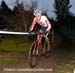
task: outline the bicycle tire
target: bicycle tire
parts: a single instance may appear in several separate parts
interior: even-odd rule
[[[29,65],[32,69],[34,67],[38,64],[39,58],[39,52],[38,54],[39,50],[37,44],[37,41],[34,41],[30,49],[29,54]],[[36,47],[33,46],[35,46],[36,44]]]
[[[50,55],[50,52],[51,48],[50,47],[50,43],[48,39],[48,43],[45,39],[44,41],[45,46],[44,44],[45,48],[44,46],[45,50],[45,56],[47,59]]]

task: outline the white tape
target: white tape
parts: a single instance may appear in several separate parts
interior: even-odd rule
[[[19,35],[29,35],[29,32],[17,32],[5,31],[0,31],[0,34],[8,34]],[[36,34],[32,32],[31,34]]]
[[[18,32],[6,31],[0,31],[0,34],[5,34],[16,35],[29,35],[29,32]],[[31,35],[38,34],[44,34],[42,33],[38,33],[40,32],[34,33],[36,32],[31,32]],[[47,33],[50,34],[52,33]]]

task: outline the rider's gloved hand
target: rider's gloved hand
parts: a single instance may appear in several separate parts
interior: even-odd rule
[[[29,31],[29,35],[31,35],[31,31]]]
[[[32,39],[31,30],[30,32],[29,30],[29,39],[33,40]]]

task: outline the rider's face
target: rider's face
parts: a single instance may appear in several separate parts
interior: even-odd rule
[[[40,20],[41,16],[42,15],[38,15],[37,14],[36,19]]]

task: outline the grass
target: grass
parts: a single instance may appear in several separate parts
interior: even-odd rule
[[[21,40],[19,40],[20,41],[16,40],[17,38],[14,38],[14,37],[8,37],[8,38],[4,38],[4,40],[0,43],[0,50],[4,50],[4,51],[27,52],[29,49],[31,45],[31,42],[21,42]],[[24,40],[24,39],[23,40]],[[17,42],[18,41],[18,42]]]
[[[0,56],[0,64],[5,64],[13,61],[17,61],[18,59],[19,58],[15,55],[16,56]]]
[[[55,70],[55,73],[73,73],[74,71],[75,66],[74,63],[65,63],[67,64],[62,64],[57,66]]]
[[[22,53],[23,54],[28,53],[30,47],[32,42],[28,41],[22,41],[25,39],[21,37],[7,36],[1,41],[3,42],[0,42],[0,51],[4,52],[3,51],[6,53],[3,55],[0,54],[0,64],[3,64],[9,62],[14,61],[18,59],[18,55],[16,55]],[[15,52],[17,54],[13,55],[8,54],[9,52],[12,53],[13,52],[14,53]],[[3,53],[2,52],[2,54],[3,54]]]

